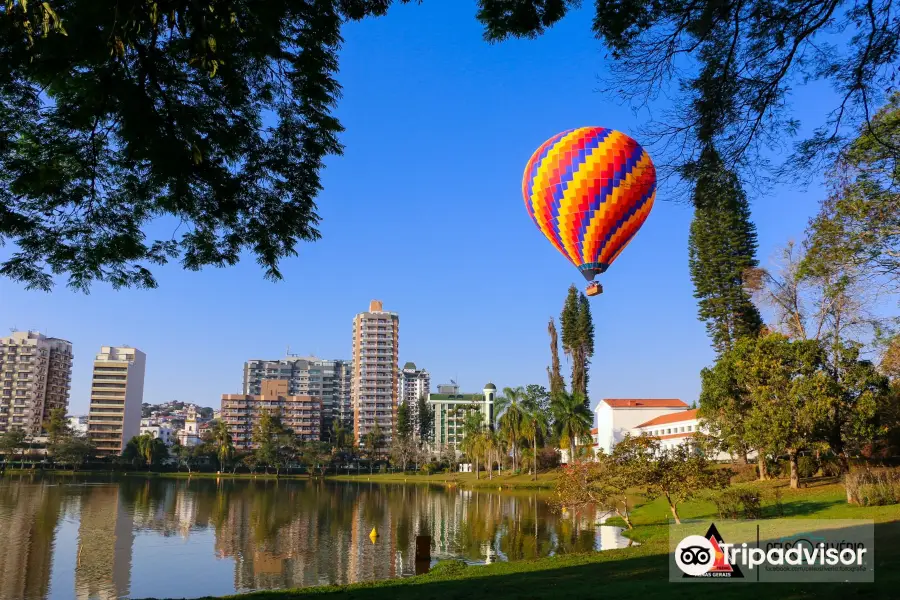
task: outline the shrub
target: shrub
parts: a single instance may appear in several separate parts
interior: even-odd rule
[[[442,560],[429,570],[428,577],[452,577],[460,574],[469,566],[463,560],[451,559],[449,560]]]
[[[758,465],[736,465],[729,468],[732,472],[730,481],[734,484],[737,483],[748,483],[758,480]]]
[[[790,461],[786,459],[782,459],[777,461],[777,465],[774,470],[770,472],[773,476],[784,479],[790,479]]]
[[[560,465],[560,453],[555,448],[549,447],[544,447],[539,449],[538,454],[538,468],[541,470],[546,470],[555,468]]]
[[[431,475],[438,471],[440,466],[437,462],[427,462],[421,466],[421,470],[427,475]]]
[[[756,519],[761,518],[761,508],[758,490],[747,487],[731,487],[711,494],[710,499],[715,505],[720,518],[736,519],[742,517],[746,519]]]
[[[838,477],[841,473],[841,465],[839,459],[834,456],[830,456],[823,459],[820,466],[822,471],[823,476],[830,477]]]
[[[800,478],[811,478],[818,472],[819,466],[814,456],[808,456],[804,455],[799,457],[798,462],[798,473]],[[789,476],[789,469],[788,474]]]
[[[866,469],[853,472],[845,475],[844,480],[848,503],[859,504],[865,506],[893,504],[900,503],[900,470],[894,469],[878,469],[870,470]]]
[[[883,481],[879,481],[875,483],[861,485],[859,489],[859,495],[861,502],[864,506],[881,506],[894,504],[898,502],[895,486],[888,482]]]

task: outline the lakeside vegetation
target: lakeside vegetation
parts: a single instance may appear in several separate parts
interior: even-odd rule
[[[346,482],[396,483],[458,486],[463,488],[504,489],[553,489],[560,473],[556,470],[539,473],[536,480],[529,474],[495,474],[491,480],[483,475],[477,480],[474,473],[445,473],[425,474],[420,472],[360,474],[356,475],[311,475],[306,474],[242,473],[195,471],[191,472],[179,471],[147,471],[143,470],[121,471],[106,469],[83,469],[78,471],[46,469],[9,469],[4,472],[8,475],[61,476],[103,476],[143,478],[172,478],[185,479],[194,478],[217,479],[254,479],[322,480]]]

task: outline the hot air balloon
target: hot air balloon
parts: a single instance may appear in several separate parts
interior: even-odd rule
[[[618,131],[600,127],[583,127],[562,132],[550,138],[535,151],[526,166],[523,179],[523,194],[528,212],[540,230],[563,255],[574,264],[589,282],[586,292],[590,297],[602,293],[602,286],[593,279],[608,269],[644,223],[653,205],[656,189],[656,171],[648,153],[632,138]]]

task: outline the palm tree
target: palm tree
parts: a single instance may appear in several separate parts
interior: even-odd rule
[[[492,479],[493,467],[495,460],[495,454],[500,451],[501,445],[497,432],[490,427],[483,432],[483,446],[489,473],[489,479]]]
[[[546,435],[549,429],[549,421],[547,415],[533,399],[526,399],[523,403],[523,410],[521,426],[521,434],[525,437],[531,439],[533,444],[532,467],[533,480],[537,481],[537,437]]]
[[[497,411],[500,416],[498,421],[501,434],[509,444],[513,460],[513,470],[516,471],[518,467],[518,445],[521,435],[521,425],[523,418],[523,409],[522,402],[525,397],[525,389],[520,386],[515,388],[506,387],[503,391],[503,395],[496,400]]]
[[[463,439],[461,445],[463,452],[472,459],[474,468],[476,475],[476,479],[479,479],[478,460],[484,449],[483,431],[484,425],[482,414],[476,409],[464,409],[467,413],[463,421]]]
[[[228,462],[232,457],[234,453],[234,447],[232,437],[227,425],[224,421],[216,420],[211,429],[211,433],[212,439],[216,448],[216,454],[220,464],[220,468],[224,470]]]
[[[578,439],[590,435],[593,422],[593,415],[586,405],[584,396],[579,392],[568,393],[563,391],[557,394],[552,398],[550,407],[553,420],[554,429],[559,438],[560,447],[569,452],[570,459],[574,459],[575,449],[578,444]]]

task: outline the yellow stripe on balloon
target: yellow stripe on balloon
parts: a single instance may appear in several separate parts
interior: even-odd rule
[[[607,219],[607,214],[611,211],[623,200],[622,196],[630,192],[630,186],[636,173],[640,174],[647,164],[651,164],[649,155],[644,151],[630,174],[613,189],[595,213],[590,222],[584,238],[587,244],[588,240],[595,241],[598,245],[602,243],[606,232],[599,231],[604,227],[615,225]],[[611,241],[602,248],[594,247],[585,250],[585,262],[604,262],[599,255],[602,250],[610,245]]]
[[[574,130],[556,142],[541,162],[534,179],[532,197],[532,207],[541,231],[552,241],[556,236],[552,226],[552,209],[549,219],[544,217],[548,202],[547,201],[551,194],[547,193],[554,167],[558,167],[560,158],[566,149],[570,146],[572,141],[579,139],[586,128],[580,128]],[[568,252],[568,248],[563,246],[564,252],[573,263],[580,265],[577,261],[577,253]],[[560,238],[565,240],[565,236],[561,233]]]
[[[587,154],[585,161],[576,171],[572,179],[568,184],[563,196],[557,221],[563,243],[576,264],[580,265],[591,261],[585,256],[584,248],[586,241],[590,239],[588,235],[584,236],[585,243],[579,245],[577,233],[579,217],[583,214],[578,207],[578,202],[585,198],[584,189],[594,183],[594,180],[601,176],[604,168],[608,168],[607,161],[600,160],[605,154],[615,150],[623,138],[623,134],[617,131],[611,131],[607,137]],[[589,206],[592,199],[587,199]]]

